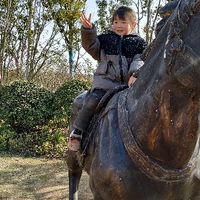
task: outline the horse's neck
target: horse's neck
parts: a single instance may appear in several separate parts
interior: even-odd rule
[[[153,85],[149,86],[152,90],[148,89],[143,91],[143,94],[141,91],[137,92],[131,91],[128,96],[127,105],[134,105],[129,102],[137,102],[137,106],[133,107],[129,106],[129,122],[133,133],[142,151],[152,158],[171,168],[181,168],[187,165],[194,151],[198,135],[198,120],[199,106],[198,101],[199,97],[196,96],[176,82],[162,83],[161,84],[154,82]]]
[[[189,23],[188,21],[191,17],[193,8],[188,11],[188,5],[187,0],[183,0],[184,2],[176,9],[160,31],[154,42],[154,43],[145,63],[141,70],[137,80],[133,87],[128,90],[127,101],[127,107],[130,127],[135,138],[139,146],[146,155],[171,168],[182,168],[187,165],[195,149],[198,139],[198,133],[199,95],[199,91],[195,93],[190,91],[199,87],[199,70],[198,61],[200,52],[198,46],[194,42],[193,37],[199,42],[199,35],[195,33],[191,34],[191,29],[184,30],[186,26],[175,26],[181,22]],[[190,20],[191,26],[197,30],[200,16],[199,13]],[[186,60],[183,60],[186,51],[191,48],[194,51],[192,55],[188,56]],[[178,40],[183,37],[185,40]],[[184,44],[189,45],[189,49]],[[199,6],[195,9],[199,10]],[[177,45],[183,43],[183,45]],[[183,56],[180,56],[182,52]]]

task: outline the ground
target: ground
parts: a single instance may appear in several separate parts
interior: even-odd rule
[[[0,152],[0,200],[47,200],[57,200],[68,199],[68,181],[67,166],[65,162],[61,160],[55,159],[50,159],[30,157],[29,158],[20,156],[12,155],[4,152]],[[79,200],[91,200],[92,198],[91,192],[88,185],[88,175],[84,172],[81,178],[79,194]]]

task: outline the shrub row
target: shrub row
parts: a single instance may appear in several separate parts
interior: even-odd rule
[[[79,80],[72,80],[66,82],[54,92],[52,92],[33,83],[19,81],[15,82],[8,86],[0,86],[0,150],[13,151],[16,153],[39,155],[59,156],[57,157],[65,156],[67,148],[67,133],[70,117],[70,112],[69,110],[71,103],[80,91],[88,90],[90,84],[87,82]]]

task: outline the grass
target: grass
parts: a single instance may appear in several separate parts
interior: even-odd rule
[[[65,162],[61,160],[55,159],[47,159],[31,157],[29,158],[21,156],[13,155],[4,152],[0,152],[0,200],[49,200],[57,200],[68,199],[68,181],[67,166]],[[81,179],[79,190],[79,200],[88,200],[92,199],[91,192],[88,185],[88,175],[84,172]]]

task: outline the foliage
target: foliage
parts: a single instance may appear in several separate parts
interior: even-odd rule
[[[9,126],[4,124],[3,122],[0,127],[0,150],[9,150],[11,146],[12,148],[13,146],[13,142],[17,136],[18,135],[13,128]]]
[[[40,139],[41,133],[40,131],[42,127],[48,124],[49,120],[53,118],[53,112],[52,108],[53,100],[53,93],[43,88],[38,87],[34,84],[30,82],[24,82],[21,81],[12,83],[10,86],[3,87],[1,91],[0,102],[0,118],[2,123],[0,133],[0,148],[6,149],[29,153],[34,151],[34,146]]]
[[[26,132],[16,133],[14,129],[13,128],[9,126],[4,124],[4,125],[0,126],[0,150],[5,150],[10,152],[19,153],[25,155],[44,155],[54,157],[65,157],[67,152],[67,144],[66,133],[62,131],[63,130],[58,128],[54,130],[48,127],[49,126],[40,127],[42,128],[31,132]]]
[[[77,59],[79,58],[80,44],[80,32],[79,23],[78,23],[80,18],[81,12],[84,8],[86,1],[87,0],[79,0],[75,1],[71,0],[43,0],[43,5],[48,9],[51,14],[52,18],[54,22],[58,27],[59,31],[64,39],[65,43],[65,47],[68,51],[69,59],[69,63],[70,73],[72,80],[74,77],[74,72],[76,68],[73,66],[74,62],[74,52],[78,54]]]
[[[70,115],[70,106],[75,97],[82,91],[88,90],[90,86],[90,83],[82,80],[72,80],[65,83],[59,88],[57,90],[55,93],[55,105],[54,103],[55,116],[59,119],[66,120],[62,122],[64,123],[66,127],[67,126],[69,125]]]
[[[23,81],[14,82],[9,86],[0,86],[0,150],[7,150],[17,152],[24,154],[44,155],[60,157],[66,156],[67,150],[67,141],[68,135],[67,133],[70,116],[70,106],[73,100],[80,91],[89,89],[90,83],[82,80],[70,80],[64,84],[53,93],[30,82],[21,82]]]
[[[0,4],[0,10],[3,14],[0,17],[0,21],[2,21],[0,29],[0,40],[1,44],[0,51],[0,67],[2,79],[1,81],[4,83],[9,82],[8,71],[9,69],[16,70],[17,78],[21,80],[32,80],[36,76],[39,71],[44,68],[45,64],[51,57],[50,55],[54,55],[58,46],[59,40],[55,37],[58,33],[53,25],[51,29],[46,27],[50,26],[51,19],[50,21],[51,17],[43,5],[42,7],[41,1],[37,0],[28,0],[22,1],[20,0],[10,1],[3,0],[2,4]]]
[[[51,14],[55,24],[59,27],[59,30],[63,36],[67,45],[69,50],[73,50],[72,49],[74,42],[77,42],[77,34],[79,33],[79,29],[77,26],[77,22],[79,19],[82,11],[85,5],[86,0],[80,0],[76,1],[68,0],[43,0],[43,5],[49,10]],[[74,47],[75,48],[76,44]]]
[[[66,129],[59,128],[55,128],[56,126],[52,129],[48,126],[45,126],[41,131],[41,138],[37,141],[39,142],[35,145],[35,149],[34,150],[36,155],[44,155],[52,157],[65,157],[67,153],[67,140]]]
[[[43,88],[39,88],[34,84],[30,82],[24,82],[18,81],[20,82],[15,82],[9,86],[5,87],[4,95],[0,96],[0,118],[4,119],[5,123],[13,127],[16,132],[18,133],[26,131],[29,132],[36,130],[38,126],[42,126],[47,124],[49,120],[53,117],[52,105],[53,101],[53,93]]]
[[[53,106],[54,114],[54,118],[49,121],[48,125],[44,126],[43,127],[41,132],[40,141],[35,147],[35,149],[36,153],[40,155],[43,154],[50,156],[65,157],[67,152],[68,126],[69,126],[70,114],[70,107],[72,102],[77,95],[77,94],[81,92],[81,91],[88,90],[91,84],[88,82],[81,80],[70,80],[66,82],[54,92],[54,102]]]

